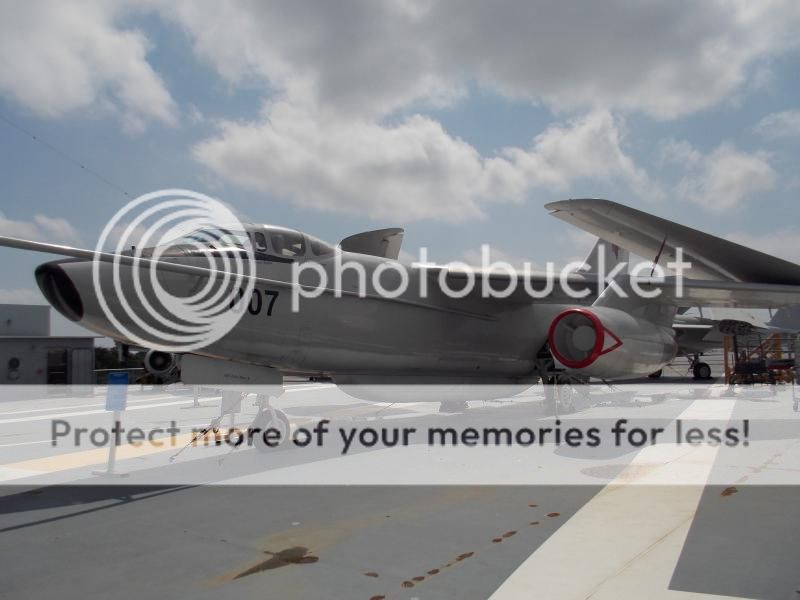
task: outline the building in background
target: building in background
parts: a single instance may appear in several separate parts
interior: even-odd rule
[[[15,384],[93,384],[95,336],[50,336],[50,306],[6,304],[0,304],[0,385]]]

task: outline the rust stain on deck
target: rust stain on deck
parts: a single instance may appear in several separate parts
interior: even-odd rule
[[[265,571],[271,570],[292,565],[299,565],[312,564],[318,562],[319,558],[310,554],[308,548],[297,546],[282,550],[278,552],[264,551],[271,557],[266,560],[258,563],[231,577],[230,580],[235,580]]]
[[[456,559],[456,560],[460,562],[461,561],[468,558],[472,557],[474,554],[474,552],[470,552],[459,555]]]

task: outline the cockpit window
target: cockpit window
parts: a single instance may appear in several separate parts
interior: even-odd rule
[[[234,246],[243,248],[249,245],[249,239],[246,233],[242,232],[231,232],[220,230],[220,237],[218,241],[224,247],[229,247]]]
[[[175,241],[171,244],[190,244],[195,246],[199,244],[212,249],[229,248],[233,247],[244,248],[249,244],[249,238],[245,232],[238,232],[220,228],[218,229],[209,228],[197,230]]]
[[[264,234],[260,232],[255,232],[254,235],[255,242],[255,246],[256,250],[266,252],[267,250],[267,243],[266,238]]]
[[[326,256],[334,253],[334,248],[327,243],[314,237],[308,236],[309,242],[310,247],[312,252],[315,256]]]
[[[305,241],[302,235],[296,232],[288,231],[269,231],[269,237],[273,252],[278,256],[290,258],[297,258],[305,256]]]

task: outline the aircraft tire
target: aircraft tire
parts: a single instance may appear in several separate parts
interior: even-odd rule
[[[251,426],[254,429],[259,429],[263,431],[269,428],[274,428],[281,432],[280,443],[276,446],[267,445],[261,435],[253,435],[253,445],[261,452],[269,452],[288,447],[291,436],[291,424],[286,414],[282,411],[278,410],[274,410],[275,419],[272,418],[272,411],[268,410],[261,410]]]
[[[693,370],[693,374],[695,379],[706,380],[711,378],[711,368],[707,363],[703,362],[699,362],[694,365]]]

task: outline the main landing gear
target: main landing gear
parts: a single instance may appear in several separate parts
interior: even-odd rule
[[[707,363],[700,361],[700,355],[695,354],[690,360],[689,370],[692,372],[694,379],[701,380],[706,380],[711,379],[712,375],[711,372],[711,368]]]

